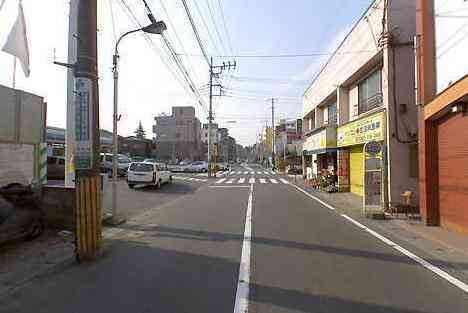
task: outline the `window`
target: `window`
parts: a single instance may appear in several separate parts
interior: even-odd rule
[[[381,76],[381,72],[382,71],[378,70],[374,72],[361,82],[359,83],[358,88],[358,96],[359,100],[358,107],[359,114],[364,113],[370,110],[380,106],[382,103],[382,95]]]
[[[332,125],[336,125],[337,123],[337,106],[336,102],[335,102],[326,107],[328,108],[327,113],[328,120],[328,124]]]

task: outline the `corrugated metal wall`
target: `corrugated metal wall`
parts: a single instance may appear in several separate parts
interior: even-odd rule
[[[468,233],[468,117],[461,112],[455,116],[442,119],[438,124],[437,130],[438,134],[438,160],[439,182],[439,199],[440,221],[441,225],[459,231]]]

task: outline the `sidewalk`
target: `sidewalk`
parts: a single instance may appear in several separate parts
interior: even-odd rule
[[[431,227],[418,220],[409,219],[399,216],[382,220],[371,219],[364,217],[362,210],[362,198],[351,193],[327,193],[315,190],[310,186],[306,184],[302,178],[298,178],[295,184],[312,195],[334,207],[339,214],[345,214],[403,246],[423,258],[457,277],[463,281],[468,283],[468,236],[461,234],[439,227]],[[289,181],[294,184],[294,179],[289,178]]]
[[[30,242],[20,241],[16,242],[0,247],[0,298],[4,295],[22,286],[32,279],[45,275],[55,270],[62,265],[71,264],[74,260],[74,252],[73,235],[68,233],[63,233],[59,234],[57,230],[47,230],[38,238]]]

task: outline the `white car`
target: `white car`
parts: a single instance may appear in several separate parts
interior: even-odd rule
[[[101,172],[106,173],[108,173],[110,177],[112,175],[113,161],[113,154],[103,153],[101,153],[100,156],[101,168]],[[126,156],[118,153],[117,158],[117,168],[118,176],[125,176],[127,173],[128,168],[130,164],[130,159]]]
[[[192,162],[185,170],[185,172],[190,172],[203,173],[208,171],[208,166],[207,162],[199,161],[195,162]]]
[[[155,186],[159,189],[163,183],[172,183],[172,176],[170,172],[164,164],[153,163],[149,162],[134,162],[130,164],[127,175],[127,183],[130,188],[134,188],[135,185],[147,185]]]

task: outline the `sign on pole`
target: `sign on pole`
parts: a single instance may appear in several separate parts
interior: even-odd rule
[[[92,101],[92,80],[88,78],[80,78],[75,79],[75,138],[76,142],[74,160],[75,158],[75,170],[84,170],[91,169],[93,164],[93,140],[92,136],[93,114],[93,109],[91,105]]]
[[[382,145],[376,141],[369,141],[364,146],[364,185],[363,210],[365,215],[381,214],[383,210],[383,194],[382,190],[383,186]]]

